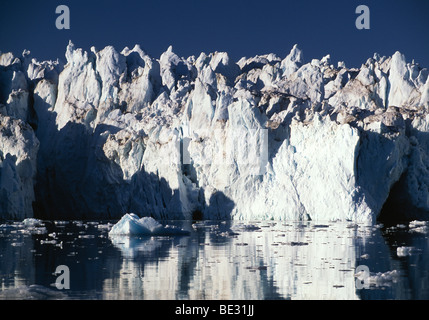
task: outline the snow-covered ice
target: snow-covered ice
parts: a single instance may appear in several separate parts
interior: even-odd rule
[[[400,51],[387,58],[376,53],[358,68],[349,68],[343,62],[334,67],[329,55],[307,61],[297,44],[283,58],[271,53],[233,61],[226,52],[202,53],[197,57],[179,57],[171,46],[158,58],[151,57],[138,45],[118,51],[113,46],[86,51],[70,42],[66,49],[65,61],[36,61],[27,50],[20,56],[9,53],[0,54],[0,216],[5,219],[40,217],[53,220],[74,219],[119,219],[130,211],[160,219],[192,219],[196,214],[203,219],[258,219],[332,221],[336,220],[374,223],[385,203],[398,198],[406,199],[408,219],[427,219],[429,210],[429,83],[428,70],[415,63],[410,63]],[[131,228],[140,229],[140,224],[133,223]]]

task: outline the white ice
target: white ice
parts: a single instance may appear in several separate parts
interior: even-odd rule
[[[190,233],[188,231],[180,229],[176,227],[164,226],[160,223],[151,217],[147,217],[139,218],[136,214],[130,213],[131,214],[126,214],[113,226],[109,232],[110,236],[124,235],[135,236],[158,236],[181,235],[187,235]]]
[[[32,205],[36,198],[47,216],[57,219],[80,219],[84,216],[99,218],[121,218],[126,212],[149,213],[156,219],[190,219],[198,209],[204,219],[350,221],[374,223],[395,184],[400,183],[411,205],[429,213],[429,114],[429,70],[407,60],[399,51],[388,58],[375,54],[358,68],[346,67],[344,63],[333,66],[329,56],[304,61],[303,54],[297,45],[281,57],[271,54],[240,59],[236,64],[226,52],[202,53],[197,57],[179,57],[170,46],[159,58],[150,57],[139,46],[118,51],[111,46],[85,51],[70,42],[66,49],[66,63],[39,61],[30,57],[28,51],[19,56],[7,53],[1,55],[0,100],[0,217],[19,219],[35,216]],[[148,225],[128,221],[129,232],[148,232]]]

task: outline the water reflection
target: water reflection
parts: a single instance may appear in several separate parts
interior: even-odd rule
[[[429,299],[428,268],[428,233],[410,233],[407,228],[384,228],[343,223],[316,224],[312,223],[272,221],[259,222],[207,221],[192,224],[188,221],[168,222],[191,232],[189,236],[171,237],[108,237],[109,224],[104,222],[45,222],[46,231],[42,232],[29,232],[28,228],[9,225],[0,227],[0,299],[22,298],[49,299],[195,299],[358,299]],[[369,289],[356,289],[355,269],[359,265],[367,265],[374,279],[377,274],[395,270],[401,272],[399,277],[379,283],[373,282]],[[58,290],[52,285],[57,277],[53,273],[58,265],[67,265],[70,270],[70,290]],[[407,246],[415,248],[409,255],[398,256],[397,247]]]

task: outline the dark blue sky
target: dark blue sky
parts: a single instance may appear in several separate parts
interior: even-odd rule
[[[99,49],[112,44],[119,52],[126,46],[133,47],[137,42],[150,55],[157,57],[171,45],[176,53],[181,56],[197,55],[201,52],[227,51],[235,61],[244,56],[251,56],[273,52],[283,58],[296,42],[303,51],[305,61],[321,58],[330,52],[333,63],[339,60],[345,61],[348,67],[358,67],[376,52],[382,55],[390,56],[397,50],[405,54],[408,61],[414,60],[429,69],[429,0],[306,0],[282,1],[264,0],[260,1],[246,0],[124,0],[116,1],[76,0],[72,1],[62,0],[0,0],[0,52],[12,51],[19,54],[26,48],[39,60],[60,58],[64,60],[65,48],[70,38],[78,47],[89,50],[92,45]],[[55,26],[55,8],[61,4],[69,5],[70,10],[71,30],[57,30]],[[360,3],[370,7],[370,30],[358,30],[355,26],[356,15],[355,10]]]

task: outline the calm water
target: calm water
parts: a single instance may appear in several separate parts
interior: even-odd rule
[[[17,222],[0,225],[0,299],[234,299],[429,299],[429,244],[427,228],[410,229],[408,224],[391,227],[374,226],[370,227],[347,223],[316,224],[311,222],[257,221],[218,222],[208,221],[194,223],[187,221],[167,222],[191,231],[190,236],[133,238],[127,237],[110,238],[108,232],[113,222],[63,221],[44,221],[43,226],[29,227]],[[70,289],[57,289],[55,285],[58,275],[54,274],[58,265],[66,265],[69,270]],[[355,274],[357,266],[366,266],[370,273],[361,283],[368,284],[366,289],[359,288]]]

